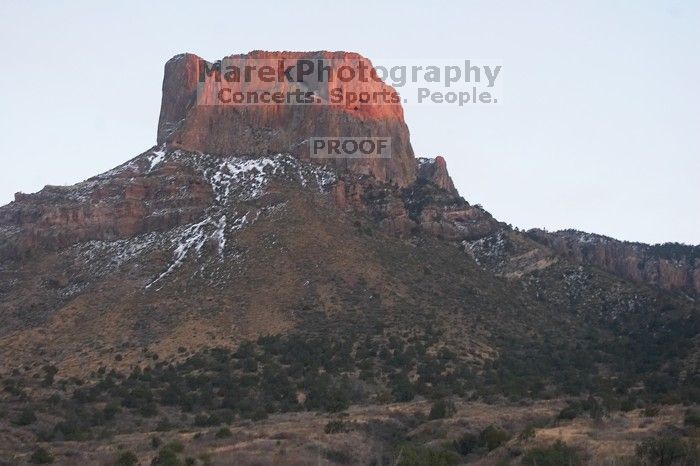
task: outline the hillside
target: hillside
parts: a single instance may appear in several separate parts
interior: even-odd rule
[[[507,456],[525,462],[523,453],[565,421],[575,431],[603,418],[621,433],[628,428],[611,422],[632,414],[636,422],[660,409],[664,415],[647,432],[692,438],[683,403],[692,407],[700,400],[698,353],[697,254],[689,247],[680,252],[586,236],[514,229],[458,195],[442,158],[414,158],[400,106],[389,111],[321,108],[245,109],[198,107],[181,84],[197,57],[185,54],[167,62],[158,144],[115,169],[72,186],[49,186],[34,194],[17,194],[14,202],[0,208],[0,402],[0,463],[28,459],[40,443],[67,465],[82,461],[111,464],[121,445],[132,445],[143,461],[152,459],[160,447],[145,451],[153,433],[193,445],[197,434],[215,440],[213,432],[229,424],[239,448],[254,450],[250,436],[280,441],[312,442],[301,426],[320,423],[311,413],[342,413],[322,423],[335,420],[344,455],[324,457],[335,463],[401,462],[402,444],[431,449],[458,439],[452,429],[478,434],[493,423],[509,431],[509,439],[535,422],[544,433],[497,445],[449,448],[455,462]],[[327,163],[310,159],[297,143],[322,127],[326,133],[368,135],[387,130],[402,142],[396,158]],[[459,406],[449,435],[429,431],[431,403]],[[216,464],[229,464],[231,450],[214,442],[198,449]],[[242,130],[240,124],[266,130],[241,145]],[[471,408],[496,412],[470,424]],[[376,442],[356,458],[350,452],[364,440]],[[311,54],[352,59],[360,56],[318,52]],[[599,455],[591,445],[579,442],[586,455]],[[634,445],[627,440],[624,455],[634,455]],[[297,460],[286,464],[309,464],[305,452]],[[538,407],[538,416],[527,416],[528,406]],[[267,457],[264,464],[285,464]],[[364,432],[378,421],[377,431]]]

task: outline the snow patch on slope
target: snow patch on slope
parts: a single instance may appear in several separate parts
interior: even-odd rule
[[[177,150],[169,153],[164,148],[161,152],[154,152],[148,159],[152,168],[166,158],[171,161],[176,161],[192,165],[210,184],[214,193],[214,199],[203,220],[185,227],[172,241],[174,247],[173,258],[169,266],[157,277],[145,286],[148,289],[181,267],[188,257],[201,258],[205,245],[211,243],[216,246],[220,262],[225,259],[227,240],[236,232],[255,222],[262,215],[284,207],[284,203],[271,206],[247,206],[242,216],[238,211],[241,207],[261,197],[272,180],[277,179],[295,182],[304,187],[313,187],[322,192],[336,180],[335,173],[329,169],[302,162],[290,155],[281,154],[251,158],[229,156],[225,157],[198,153],[187,153]]]

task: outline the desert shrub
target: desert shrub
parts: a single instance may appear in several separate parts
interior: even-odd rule
[[[163,448],[159,452],[157,456],[152,461],[151,465],[166,466],[179,466],[183,464],[178,457],[177,453],[169,449]]]
[[[20,413],[13,423],[19,426],[26,426],[31,424],[35,422],[37,418],[34,412],[31,408],[24,408]]]
[[[522,459],[522,464],[529,466],[559,466],[563,465],[572,466],[576,466],[582,464],[581,459],[575,449],[568,446],[559,439],[553,444],[546,447],[540,447],[534,448],[526,452]]]
[[[85,419],[75,418],[67,419],[56,424],[53,431],[54,437],[59,440],[76,441],[82,441],[90,438],[91,434],[89,426],[85,424]]]
[[[646,417],[654,417],[658,415],[660,411],[660,407],[653,405],[649,405],[644,409],[643,414]]]
[[[171,430],[174,427],[168,418],[161,418],[156,425],[155,430],[159,432],[163,432]]]
[[[324,432],[327,434],[345,433],[351,431],[350,427],[347,422],[340,420],[334,420],[327,423],[324,428]]]
[[[167,449],[175,452],[176,453],[182,453],[184,450],[184,446],[181,442],[177,441],[172,441],[165,445],[164,445],[163,449]]]
[[[51,365],[48,365],[44,367],[45,375],[43,381],[44,386],[50,386],[53,384],[55,376],[58,372],[58,370],[55,366]]]
[[[412,400],[415,396],[415,388],[408,378],[404,373],[394,378],[392,382],[392,394],[394,401],[399,402],[407,402]]]
[[[700,462],[700,453],[696,446],[692,445],[678,437],[662,437],[646,439],[636,447],[636,455],[639,460],[644,461],[648,464],[656,466],[693,466]]]
[[[303,381],[307,391],[306,407],[311,410],[316,409],[322,409],[329,412],[337,412],[345,410],[349,405],[350,399],[349,388],[340,381],[334,380],[329,374],[322,374],[324,375],[308,377]]]
[[[148,402],[144,404],[139,408],[139,414],[144,417],[152,417],[158,414],[158,407],[156,403],[154,402]]]
[[[429,415],[429,419],[440,419],[450,417],[454,414],[456,410],[454,402],[447,400],[444,399],[433,402]]]
[[[534,437],[536,433],[536,429],[535,425],[531,424],[529,424],[525,426],[525,428],[519,433],[518,438],[521,440],[526,440]]]
[[[493,426],[489,426],[481,432],[479,437],[481,445],[485,446],[489,452],[497,448],[501,445],[506,442],[510,439],[510,434],[503,430],[497,428]]]
[[[466,455],[481,447],[481,442],[480,437],[472,433],[467,432],[458,439],[453,442],[454,448],[462,455]]]
[[[158,454],[152,463],[153,465],[164,466],[179,466],[183,464],[178,455],[183,452],[184,446],[180,442],[174,441],[165,445],[160,449]]]
[[[30,461],[35,464],[48,464],[54,461],[53,457],[49,451],[41,447],[40,447],[30,456]]]
[[[109,420],[114,419],[114,418],[121,410],[121,408],[119,404],[115,402],[110,402],[104,407],[103,411],[103,415],[105,420]]]
[[[117,458],[115,462],[115,466],[134,466],[138,465],[138,457],[132,452],[128,451],[126,452],[122,452]]]
[[[216,439],[220,439],[232,437],[232,433],[230,429],[226,427],[223,427],[217,431],[215,435]]]
[[[242,369],[246,372],[257,372],[258,368],[258,364],[257,360],[252,357],[248,357],[243,360],[242,365]]]
[[[580,401],[569,402],[569,403],[566,407],[562,409],[558,415],[558,419],[565,420],[571,420],[582,415],[585,411],[584,405]]]
[[[579,416],[582,412],[579,406],[575,405],[569,405],[561,410],[558,415],[558,419],[567,420],[571,420]]]
[[[351,455],[345,451],[328,449],[323,452],[323,456],[327,459],[335,463],[342,464],[349,464],[353,462],[353,459]]]
[[[251,419],[249,420],[257,421],[267,419],[268,415],[267,411],[261,406],[253,406],[247,409],[242,409],[240,414],[242,418]]]
[[[620,406],[620,411],[627,412],[633,411],[637,406],[634,399],[627,397],[622,400]]]
[[[456,453],[448,450],[440,450],[423,447],[406,445],[400,449],[397,458],[396,466],[450,466],[458,463],[460,459]]]
[[[215,426],[221,424],[217,416],[201,413],[194,416],[193,424],[198,427],[206,427]]]
[[[686,411],[684,418],[684,424],[689,426],[696,427],[700,427],[700,410],[691,408]]]

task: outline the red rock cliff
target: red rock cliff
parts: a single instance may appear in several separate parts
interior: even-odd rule
[[[599,235],[572,230],[565,230],[552,233],[537,229],[528,231],[528,235],[566,257],[577,262],[595,266],[620,277],[657,286],[669,290],[682,291],[692,296],[700,296],[700,246],[691,246],[674,243],[654,245],[621,241]]]
[[[165,66],[162,102],[158,131],[158,142],[189,150],[216,154],[239,155],[260,155],[272,153],[291,153],[304,161],[310,159],[308,138],[317,137],[391,137],[391,158],[331,159],[320,159],[319,162],[331,165],[340,172],[373,176],[379,180],[405,187],[416,179],[416,164],[401,106],[399,102],[391,103],[385,96],[395,94],[395,89],[380,81],[370,79],[366,82],[360,80],[325,82],[289,82],[285,80],[268,83],[258,81],[226,83],[234,92],[265,91],[292,92],[298,89],[311,92],[324,103],[311,105],[270,104],[260,105],[216,105],[218,85],[211,80],[200,84],[200,68],[203,62],[197,55],[185,54],[170,59]],[[325,60],[335,73],[342,66],[357,68],[359,63],[373,69],[369,60],[355,53],[339,52],[271,52],[256,51],[246,54],[227,57],[223,60],[239,64],[273,64],[284,59],[285,66],[294,64],[301,60]],[[332,103],[329,94],[333,89],[341,89],[343,94],[365,92],[377,97],[367,104]]]

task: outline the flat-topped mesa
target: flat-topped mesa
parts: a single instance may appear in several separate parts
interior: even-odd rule
[[[209,63],[192,54],[177,55],[165,64],[162,101],[158,131],[158,142],[189,150],[214,154],[259,156],[274,153],[290,153],[302,160],[311,160],[331,166],[339,172],[373,176],[378,180],[404,187],[416,180],[416,163],[398,94],[393,88],[377,78],[370,61],[358,54],[345,52],[276,52],[254,51],[246,54],[228,56],[218,63]],[[311,157],[310,139],[322,137],[390,138],[390,157],[330,158]],[[288,99],[292,96],[292,103],[263,103],[235,102],[236,97],[268,98],[274,92]],[[372,97],[367,103],[350,102],[350,96],[360,96],[360,92]],[[311,65],[316,66],[314,72],[299,79],[298,72]],[[347,79],[350,71],[365,72],[364,78]],[[227,65],[241,72],[238,76],[227,73]],[[299,96],[303,99],[312,96],[313,103],[298,103]],[[318,67],[327,67],[319,80]]]

